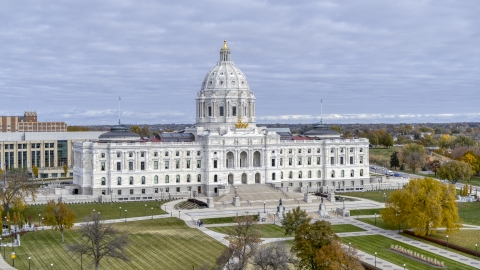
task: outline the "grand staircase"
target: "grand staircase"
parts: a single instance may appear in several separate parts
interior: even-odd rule
[[[299,193],[288,192],[284,192],[276,189],[268,185],[262,184],[256,184],[252,185],[239,185],[230,187],[230,191],[229,193],[215,198],[214,201],[218,202],[231,203],[235,195],[239,196],[242,203],[265,201],[279,201],[280,199],[285,200],[303,200],[303,194]]]

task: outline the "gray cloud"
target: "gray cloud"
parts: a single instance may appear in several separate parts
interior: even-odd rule
[[[139,1],[6,1],[0,10],[0,91],[3,102],[0,112],[5,115],[22,114],[24,110],[37,110],[41,120],[65,121],[69,124],[93,124],[116,123],[118,116],[118,96],[122,97],[122,123],[194,123],[194,98],[207,71],[215,65],[223,39],[229,40],[233,60],[246,75],[257,98],[257,116],[260,121],[318,121],[321,97],[324,101],[325,120],[335,122],[394,122],[479,121],[480,36],[478,31],[480,7],[476,1],[453,2],[449,1],[296,1],[184,1],[180,2],[147,0]]]

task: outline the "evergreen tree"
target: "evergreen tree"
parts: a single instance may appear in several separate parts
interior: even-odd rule
[[[390,157],[390,167],[394,167],[396,171],[396,168],[400,166],[400,161],[399,163],[398,155],[397,151],[396,151],[392,153]]]

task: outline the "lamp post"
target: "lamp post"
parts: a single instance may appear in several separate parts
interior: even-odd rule
[[[265,212],[266,202],[263,202],[264,206],[264,214],[266,211]]]
[[[384,203],[386,203],[386,193],[384,193]]]
[[[119,216],[121,219],[121,209],[122,207],[120,205],[119,210]]]
[[[376,213],[374,213],[375,219],[375,227],[376,225],[376,215],[377,217]]]
[[[179,211],[179,220],[180,218],[181,210],[179,209],[178,213]]]
[[[42,230],[44,230],[43,224],[44,220],[44,219],[42,216],[41,221]]]
[[[14,268],[15,264],[15,259],[16,257],[15,252],[12,252],[11,256],[12,260],[12,265]]]
[[[153,219],[153,207],[151,207],[151,219]]]
[[[31,257],[28,257],[28,269],[30,270],[30,265]]]
[[[161,195],[161,199],[163,202],[163,188],[160,188]]]
[[[146,210],[147,204],[145,204],[144,207],[144,216],[146,216]]]
[[[342,198],[343,205],[343,209],[345,209],[345,198]]]
[[[373,253],[375,254],[374,264],[376,268],[376,260],[377,252]]]
[[[403,266],[404,270],[405,270],[406,264],[403,264]]]
[[[38,214],[39,217],[38,226],[40,226],[40,222],[41,214]]]
[[[364,198],[364,190],[362,188],[362,198]]]
[[[51,266],[51,269],[53,269],[53,263],[49,266]]]
[[[476,259],[478,259],[478,246],[479,245],[475,244],[476,252]]]
[[[351,243],[351,242],[348,243],[349,247],[349,251],[350,253]]]
[[[125,208],[125,223],[127,220],[127,210]]]
[[[446,250],[448,250],[448,243],[449,245],[448,241],[448,237],[450,236],[446,235],[447,243]]]

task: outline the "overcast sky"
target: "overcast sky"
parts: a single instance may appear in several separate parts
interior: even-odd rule
[[[246,76],[257,99],[257,123],[314,123],[320,120],[320,100],[323,99],[323,118],[325,123],[378,123],[480,121],[480,4],[477,0],[447,1],[367,1],[253,1],[249,0],[227,1],[90,0],[48,1],[3,0],[0,9],[0,115],[23,115],[23,111],[38,111],[40,121],[65,121],[70,125],[93,124],[115,124],[118,120],[118,97],[121,97],[122,123],[154,124],[159,123],[195,123],[195,97],[207,72],[217,63],[224,38],[228,40],[232,59]]]

